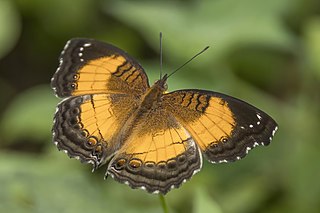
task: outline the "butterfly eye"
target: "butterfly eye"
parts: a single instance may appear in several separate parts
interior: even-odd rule
[[[168,85],[166,83],[164,86],[165,91],[169,90],[168,89]]]

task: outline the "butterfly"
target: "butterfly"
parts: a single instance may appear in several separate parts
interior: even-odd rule
[[[57,97],[64,98],[58,105],[54,116],[53,135],[53,140],[58,149],[63,151],[71,157],[93,165],[93,170],[103,165],[107,165],[106,176],[110,175],[114,179],[133,188],[141,188],[150,193],[158,193],[165,194],[173,188],[177,188],[192,177],[196,173],[200,171],[203,163],[202,156],[212,163],[232,162],[245,157],[252,148],[261,145],[268,145],[272,139],[278,127],[276,122],[264,112],[243,101],[227,95],[211,91],[192,89],[187,89],[167,92],[167,81],[168,75],[165,75],[150,87],[146,73],[142,67],[137,61],[122,50],[110,44],[91,39],[77,38],[68,41],[63,50],[60,57],[60,64],[50,83]]]

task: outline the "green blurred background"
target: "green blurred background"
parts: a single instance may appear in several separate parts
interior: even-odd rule
[[[52,120],[56,105],[60,100],[54,96],[49,84],[58,63],[58,57],[66,41],[74,37],[88,37],[111,43],[125,50],[144,66],[152,83],[159,74],[159,31],[164,33],[163,46],[164,70],[170,72],[206,46],[211,48],[170,79],[169,90],[185,88],[199,88],[223,92],[247,101],[270,114],[279,123],[279,130],[270,146],[257,148],[244,159],[235,163],[214,165],[205,162],[202,171],[179,189],[171,191],[166,197],[170,211],[191,213],[206,212],[220,213],[289,212],[320,212],[320,166],[319,162],[320,146],[320,0],[192,0],[158,1],[138,0],[134,1],[82,0],[67,1],[63,0],[46,1],[40,0],[0,0],[0,212],[97,212],[163,212],[158,197],[139,190],[134,190],[111,179],[103,181],[104,167],[92,174],[90,166],[69,158],[62,152],[58,152],[51,140]]]

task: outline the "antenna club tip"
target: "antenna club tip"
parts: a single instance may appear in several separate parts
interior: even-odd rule
[[[207,46],[203,49],[206,50],[211,46]]]

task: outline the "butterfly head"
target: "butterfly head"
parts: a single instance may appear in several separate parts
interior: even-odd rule
[[[168,76],[166,73],[163,77],[155,82],[154,87],[157,87],[159,91],[160,89],[161,93],[165,93],[163,92],[167,91],[168,87],[167,82]]]

